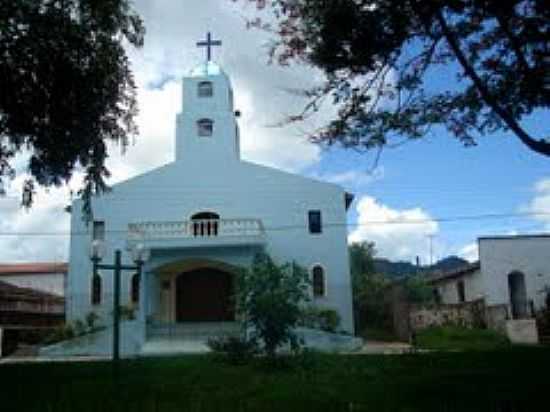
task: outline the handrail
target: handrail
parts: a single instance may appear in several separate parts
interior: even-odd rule
[[[135,239],[198,238],[226,237],[235,236],[261,236],[265,233],[261,220],[257,219],[248,219],[201,219],[186,221],[173,222],[168,221],[164,222],[147,222],[133,223],[129,224],[129,239]]]

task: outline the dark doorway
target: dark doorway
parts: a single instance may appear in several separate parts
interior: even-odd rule
[[[526,318],[528,314],[528,305],[527,298],[525,281],[525,277],[523,273],[519,272],[513,272],[508,275],[508,282],[510,298],[511,310],[513,319],[517,319]]]
[[[185,272],[178,276],[176,283],[176,318],[177,322],[189,322],[234,321],[234,306],[232,302],[233,288],[233,283],[231,274],[217,269],[207,268],[192,270],[194,271]]]

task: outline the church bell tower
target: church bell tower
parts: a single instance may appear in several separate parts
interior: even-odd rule
[[[182,111],[177,117],[176,138],[176,161],[195,162],[219,162],[239,160],[240,156],[239,132],[233,105],[233,92],[229,78],[218,65],[211,60],[211,47],[221,45],[221,41],[212,40],[209,32],[206,41],[197,43],[201,47],[206,47],[207,53],[207,58],[205,62],[197,67],[187,76],[183,78]]]

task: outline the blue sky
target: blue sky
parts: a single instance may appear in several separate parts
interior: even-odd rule
[[[481,138],[476,147],[465,147],[442,128],[437,128],[425,139],[409,143],[398,148],[385,150],[378,166],[383,170],[383,177],[348,186],[359,197],[366,194],[375,198],[394,209],[407,209],[420,207],[435,218],[470,215],[525,212],[536,193],[534,184],[550,177],[550,160],[530,151],[512,134],[504,132]],[[446,245],[438,254],[451,253],[472,242],[479,236],[512,232],[528,232],[545,230],[544,223],[528,217],[521,218],[491,219],[442,223],[437,238]],[[323,154],[321,162],[312,168],[314,173],[331,171],[335,173],[347,170],[350,166],[368,176],[372,171],[373,157],[338,150]],[[549,122],[543,113],[538,113],[527,122],[527,127],[540,135]],[[356,212],[352,211],[349,221],[356,221],[358,217]]]
[[[384,152],[377,170],[372,174],[373,157],[340,150],[324,151],[306,141],[304,133],[330,120],[334,112],[329,107],[308,123],[280,128],[269,127],[287,115],[297,113],[305,104],[285,89],[316,85],[321,79],[319,72],[305,67],[282,68],[266,64],[268,35],[247,30],[243,16],[254,14],[251,7],[229,1],[176,2],[172,0],[136,0],[136,7],[144,19],[147,30],[145,48],[129,51],[138,88],[139,115],[137,121],[141,132],[123,156],[118,147],[111,147],[108,165],[113,174],[112,184],[165,164],[173,159],[175,118],[181,107],[181,78],[204,59],[204,52],[194,46],[209,30],[225,44],[213,54],[232,80],[237,108],[243,112],[240,120],[242,153],[244,159],[341,184],[357,196],[348,216],[349,223],[362,222],[360,227],[350,227],[350,240],[375,241],[380,255],[395,259],[413,260],[417,254],[426,262],[429,254],[427,234],[433,234],[435,258],[458,253],[471,259],[475,258],[475,241],[477,236],[550,230],[550,217],[469,221],[438,223],[433,218],[481,214],[526,212],[535,208],[550,211],[550,160],[528,150],[511,134],[500,133],[480,139],[477,147],[465,148],[442,129],[433,129],[430,137]],[[22,235],[0,237],[0,261],[16,261],[65,260],[68,254],[69,215],[62,210],[70,202],[70,189],[79,189],[81,176],[77,175],[68,187],[39,192],[33,211],[27,212],[19,208],[21,174],[8,190],[8,196],[0,199],[0,231]],[[539,113],[526,122],[527,128],[536,135],[548,134],[548,113]],[[454,74],[443,70],[434,73],[429,83],[434,89],[455,83]],[[368,221],[420,219],[425,223],[412,225],[369,225]],[[43,231],[61,233],[56,237],[23,235]]]

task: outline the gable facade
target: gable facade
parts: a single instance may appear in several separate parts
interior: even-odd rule
[[[111,192],[93,200],[95,237],[102,237],[106,261],[110,263],[115,250],[120,248],[124,264],[132,264],[130,249],[140,243],[150,250],[150,258],[146,263],[140,280],[136,282],[135,273],[125,271],[122,278],[122,304],[130,306],[146,331],[147,325],[196,321],[235,320],[235,313],[224,302],[232,291],[234,275],[239,268],[248,266],[257,252],[266,251],[278,262],[295,261],[309,270],[313,277],[313,268],[322,268],[324,279],[322,294],[311,291],[314,305],[337,310],[342,320],[341,329],[352,332],[351,288],[347,246],[346,212],[350,198],[341,187],[244,161],[240,157],[239,130],[233,104],[233,93],[229,79],[217,65],[209,61],[183,80],[182,112],[176,118],[176,161],[116,185]],[[73,205],[68,286],[71,301],[68,306],[69,318],[78,320],[93,310],[107,321],[112,310],[113,273],[100,272],[100,299],[92,299],[93,281],[89,252],[94,236],[94,224],[84,224],[81,213],[81,200],[76,200]],[[139,286],[139,299],[135,299],[135,288]]]

